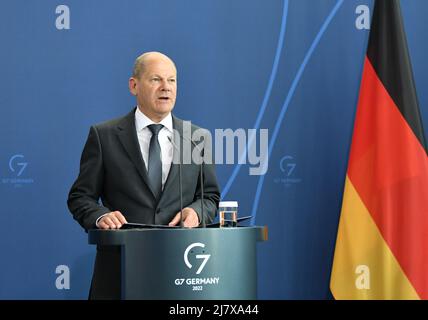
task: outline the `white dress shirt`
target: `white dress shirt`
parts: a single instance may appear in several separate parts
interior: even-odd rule
[[[173,146],[169,139],[172,139],[173,135],[173,126],[171,112],[158,124],[163,124],[163,128],[159,131],[158,138],[161,150],[162,172],[162,191],[163,189],[169,173],[173,157]],[[148,126],[156,123],[143,114],[137,106],[135,113],[135,123],[140,150],[147,170],[148,170],[148,165],[150,141],[152,136],[152,134]]]

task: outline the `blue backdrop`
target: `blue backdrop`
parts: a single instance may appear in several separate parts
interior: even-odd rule
[[[257,225],[269,225],[269,241],[259,245],[259,298],[264,299],[329,299],[329,280],[354,117],[369,30],[359,28],[362,19],[356,10],[359,5],[373,6],[371,0],[272,0],[268,1],[228,0],[135,0],[113,1],[48,0],[40,1],[7,0],[0,2],[0,204],[2,232],[0,238],[0,299],[86,299],[96,250],[87,244],[87,235],[72,218],[66,206],[67,193],[78,172],[80,156],[90,125],[127,113],[136,103],[126,87],[134,59],[142,52],[155,50],[166,53],[176,62],[179,72],[179,88],[175,114],[211,130],[218,128],[269,128],[269,169],[265,176],[249,176],[248,165],[217,165],[217,171],[224,199],[239,201],[241,216],[253,214]],[[428,45],[425,40],[428,3],[424,0],[402,0],[402,8],[422,113],[426,124],[428,119],[428,67],[426,60]],[[57,289],[57,266],[66,266],[70,272],[70,289]]]

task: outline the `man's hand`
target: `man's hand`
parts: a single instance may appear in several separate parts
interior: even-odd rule
[[[197,214],[195,210],[191,208],[187,207],[185,208],[184,208],[182,213],[183,217],[183,223],[184,227],[193,228],[193,227],[197,227],[199,224],[199,219]],[[180,223],[180,212],[178,212],[173,219],[169,224],[169,226],[174,226]]]
[[[127,222],[125,218],[120,211],[115,211],[107,214],[101,218],[98,222],[98,228],[103,229],[119,229],[123,224],[127,223]]]

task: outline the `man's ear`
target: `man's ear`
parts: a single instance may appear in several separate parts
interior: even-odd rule
[[[137,88],[136,90],[137,84],[137,80],[133,77],[132,76],[129,80],[129,89],[132,95],[136,96],[137,94]]]

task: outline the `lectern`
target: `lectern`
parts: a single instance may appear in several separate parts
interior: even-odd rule
[[[257,299],[257,271],[256,242],[267,240],[267,227],[253,227],[219,228],[201,228],[141,229],[119,230],[89,230],[89,243],[101,246],[121,246],[121,271],[122,299],[197,300],[211,299],[220,300],[224,299],[251,300]]]

